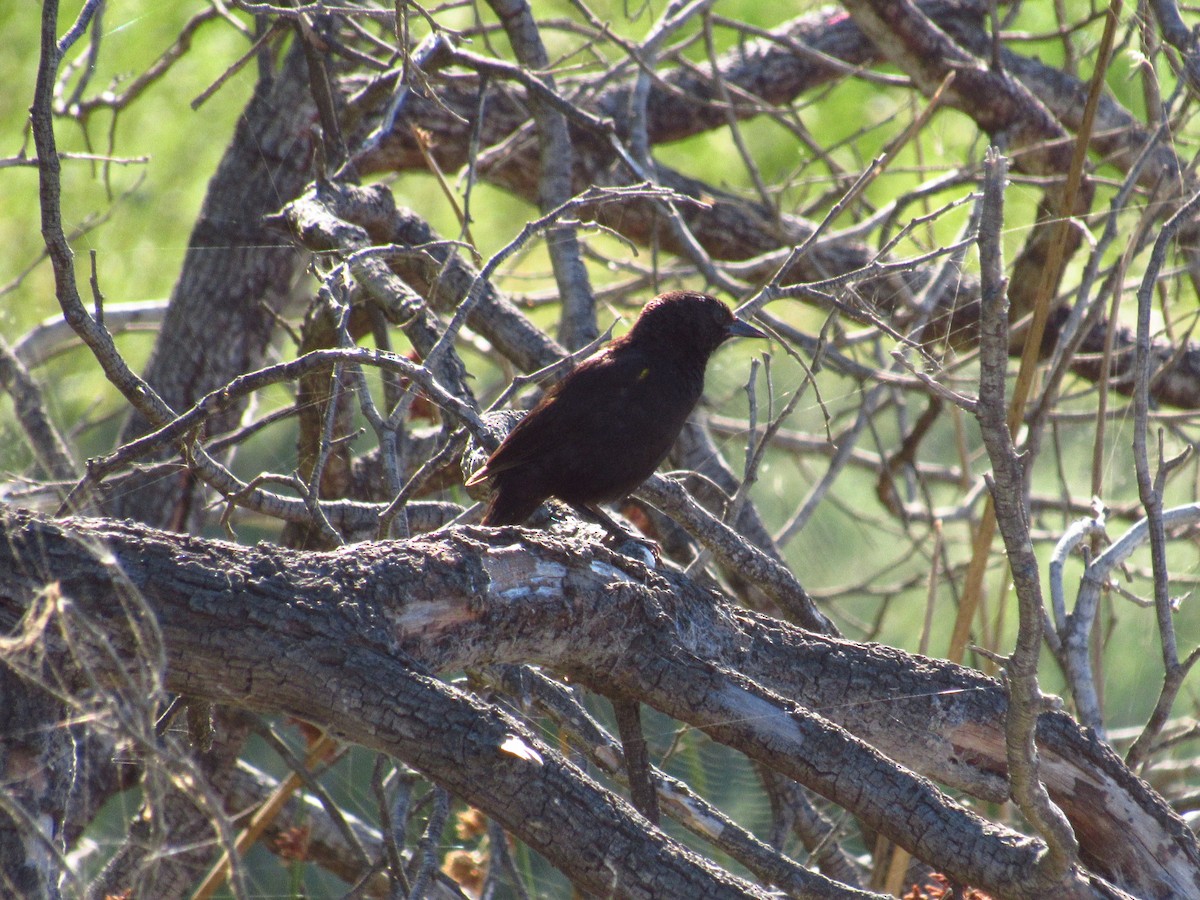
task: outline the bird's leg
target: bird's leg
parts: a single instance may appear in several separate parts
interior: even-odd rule
[[[617,522],[596,504],[584,504],[576,505],[572,504],[572,508],[586,518],[603,526],[613,537],[625,540],[637,540],[636,536]]]
[[[570,504],[573,509],[583,517],[599,524],[609,532],[609,540],[605,543],[610,543],[619,549],[625,544],[632,543],[648,550],[652,557],[655,567],[661,562],[660,549],[654,541],[634,534],[617,522],[596,504]]]

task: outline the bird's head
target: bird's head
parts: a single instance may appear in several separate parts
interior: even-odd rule
[[[750,337],[767,338],[766,334],[748,323],[735,317],[726,305],[719,300],[706,294],[689,291],[672,291],[657,296],[646,305],[628,335],[628,341],[675,345],[689,352],[702,354],[704,360],[726,340],[732,337]]]

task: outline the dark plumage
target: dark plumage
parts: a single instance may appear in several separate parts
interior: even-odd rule
[[[549,497],[556,497],[573,506],[586,508],[625,497],[647,479],[664,459],[701,396],[708,357],[726,340],[732,336],[767,337],[761,331],[736,318],[721,301],[700,293],[673,290],[649,302],[629,332],[583,362],[543,396],[540,402],[517,424],[484,465],[469,478],[468,486],[492,478],[493,494],[482,522],[486,525],[521,524]]]

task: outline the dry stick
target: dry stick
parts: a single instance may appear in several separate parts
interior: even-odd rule
[[[859,412],[853,424],[840,434],[833,442],[837,449],[823,478],[810,489],[808,496],[799,504],[795,513],[777,532],[775,539],[780,546],[786,546],[805,526],[848,462],[860,435],[875,411],[877,405],[887,389],[885,385],[877,385],[863,393]]]
[[[229,876],[233,859],[241,857],[259,838],[264,830],[277,816],[284,805],[303,783],[301,776],[293,771],[276,788],[255,813],[250,822],[237,838],[234,856],[225,850],[193,894],[191,900],[208,900]],[[337,746],[337,740],[323,733],[312,745],[305,759],[305,766],[311,769]],[[239,873],[240,866],[233,869]]]
[[[719,60],[715,46],[713,31],[713,13],[706,8],[703,18],[703,31],[706,51],[712,75],[712,81],[723,109],[731,138],[754,185],[759,196],[759,201],[764,207],[773,211],[778,221],[778,202],[774,201],[758,166],[748,148],[737,117],[734,112],[734,104],[729,90],[721,73]]]
[[[476,109],[468,143],[467,161],[465,175],[460,177],[460,183],[465,182],[462,191],[462,208],[464,223],[468,223],[472,220],[471,205],[476,178],[486,112],[489,84],[489,80],[487,74],[480,74]]]
[[[342,402],[343,388],[343,364],[339,363],[334,365],[330,375],[327,404],[316,456],[302,494],[324,539],[334,546],[344,545],[344,540],[332,526],[321,508],[319,501],[323,476],[335,440],[334,435]],[[349,341],[347,328],[350,312],[350,305],[339,302],[330,290],[327,301],[333,305],[339,319],[337,328],[338,340],[343,345]]]
[[[54,357],[78,346],[78,335],[65,323],[60,314],[44,319],[18,339],[11,349],[20,363],[29,369],[36,369]],[[105,327],[113,334],[136,330],[145,331],[156,331],[160,327],[167,305],[167,300],[148,300],[104,305]],[[8,286],[0,289],[0,297],[4,294]]]
[[[856,321],[870,325],[893,338],[899,343],[920,353],[932,362],[927,350],[916,341],[902,334],[878,316],[864,309],[858,309],[837,299],[825,291],[829,288],[843,286],[852,283],[915,270],[925,263],[941,257],[956,254],[975,241],[974,235],[963,240],[902,260],[888,263],[880,262],[878,257],[860,268],[817,281],[772,288],[770,299],[788,298],[813,300],[846,314]],[[738,308],[737,314],[745,317],[748,309],[757,309],[763,305],[761,295]]]
[[[91,24],[95,16],[100,15],[102,8],[102,0],[87,0],[70,29],[57,44],[57,51],[59,60],[79,39]]]
[[[25,846],[30,855],[37,854],[43,857],[43,864],[53,861],[59,872],[65,873],[66,877],[59,890],[69,884],[79,897],[88,896],[87,885],[77,870],[77,868],[58,845],[57,841],[50,835],[41,816],[35,816],[11,791],[0,792],[0,812],[6,815],[19,830],[25,842]]]
[[[199,12],[190,18],[176,37],[172,46],[168,47],[148,69],[123,84],[123,89],[119,94],[115,91],[102,91],[87,100],[80,100],[73,94],[71,99],[75,101],[64,104],[55,110],[59,114],[84,121],[92,112],[102,109],[116,111],[128,107],[157,82],[165,77],[172,66],[186,54],[199,27],[217,18],[219,13],[212,9]],[[64,38],[59,47],[60,55],[68,48],[63,45],[69,38]]]
[[[546,245],[561,302],[558,340],[571,350],[588,342],[597,335],[595,305],[588,272],[581,255],[577,224],[561,220],[546,231]],[[570,200],[573,190],[574,151],[565,114],[537,93],[530,91],[529,104],[539,137],[539,198],[542,213]],[[500,19],[522,70],[542,70],[547,87],[554,92],[554,82],[551,74],[545,71],[549,65],[549,58],[529,5],[523,0],[489,0],[489,4]]]
[[[1163,38],[1181,53],[1183,74],[1193,92],[1200,90],[1200,60],[1197,53],[1197,40],[1195,32],[1187,26],[1180,14],[1177,3],[1172,0],[1151,0],[1150,5],[1158,22]]]
[[[236,507],[243,507],[282,521],[306,525],[313,523],[306,501],[297,497],[285,496],[260,489],[260,484],[275,483],[286,484],[303,494],[303,483],[294,477],[264,473],[245,483],[224,471],[225,479],[215,482],[229,507],[221,523],[223,527]],[[354,500],[328,500],[322,502],[322,508],[331,523],[344,532],[358,533],[378,528],[381,504]],[[427,504],[426,531],[445,523],[447,509],[456,505],[436,503]],[[264,419],[254,426],[231,433],[212,445],[213,453],[232,445],[256,427],[266,423]],[[184,446],[185,464],[199,466],[200,447]],[[177,471],[181,463],[161,463],[142,470],[153,474]]]
[[[1034,738],[1038,718],[1046,703],[1038,685],[1037,668],[1042,640],[1043,610],[1037,559],[1033,551],[1024,503],[1024,466],[1015,449],[1010,425],[1005,421],[1005,392],[1009,335],[1007,281],[1004,276],[1000,240],[1003,223],[1003,200],[1008,161],[990,148],[985,159],[983,209],[980,231],[981,300],[979,397],[977,419],[995,475],[992,490],[996,521],[1003,537],[1019,608],[1019,625],[1016,645],[1007,663],[1008,708],[1005,725],[1006,757],[1011,796],[1026,818],[1046,841],[1048,852],[1040,857],[1032,874],[1032,885],[1048,889],[1068,876],[1078,854],[1078,842],[1065,815],[1052,802],[1038,775],[1038,756]]]
[[[190,104],[191,110],[196,111],[222,87],[228,80],[234,76],[251,60],[257,57],[264,46],[287,28],[286,20],[278,19],[258,37],[244,54],[227,67],[225,71],[209,86],[193,99]]]
[[[1096,435],[1093,447],[1092,461],[1091,494],[1097,497],[1103,496],[1104,451],[1110,379],[1124,278],[1130,262],[1143,248],[1156,212],[1153,205],[1147,204],[1136,228],[1134,239],[1130,241],[1117,263],[1109,282],[1112,291],[1102,355],[1100,375],[1097,380],[1098,398],[1095,422]],[[1103,249],[1117,234],[1117,197],[1101,244],[1096,250],[1095,258],[1099,259]],[[1108,242],[1103,241],[1111,230],[1111,236]],[[1097,318],[1103,309],[1097,306]],[[1079,329],[1082,336],[1086,324]]]
[[[758,363],[757,358],[752,365],[752,371],[746,387],[749,398],[750,421],[748,427],[747,457],[742,480],[720,520],[735,527],[748,498],[748,490],[755,482],[766,450],[773,445],[775,437],[784,423],[791,416],[810,383],[815,385],[811,371],[803,383],[795,390],[782,411],[769,423],[761,438],[757,438],[757,399],[753,389]],[[709,548],[702,548],[685,572],[692,574],[702,569],[713,556]],[[771,395],[770,386],[770,355],[765,355],[768,384],[768,399]],[[772,542],[777,546],[782,546],[784,542],[778,537],[773,537]],[[831,464],[831,469],[835,466],[836,462]]]
[[[888,896],[901,896],[905,886],[905,879],[912,857],[908,852],[882,835],[878,833],[871,852],[875,866],[871,874],[870,885],[887,892]]]
[[[677,480],[654,474],[634,493],[672,518],[697,541],[709,548],[722,566],[741,573],[760,588],[786,612],[794,622],[811,631],[833,636],[840,634],[833,622],[824,615],[790,569],[748,542],[744,538],[697,503]]]
[[[691,16],[705,12],[713,0],[672,0],[641,45],[621,44],[639,68],[638,75],[629,99],[628,126],[630,146],[628,152],[614,134],[611,146],[635,175],[658,185],[661,176],[651,154],[648,126],[648,103],[652,79],[658,79],[655,68],[662,45],[672,33],[682,27]],[[693,263],[708,282],[733,295],[741,294],[742,287],[719,269],[683,218],[675,204],[668,201],[657,205],[666,215],[665,225],[681,248],[681,252]]]
[[[1092,593],[1086,587],[1096,562],[1086,568],[1074,611],[1068,616],[1066,610],[1063,569],[1070,554],[1086,537],[1105,534],[1105,515],[1101,512],[1094,516],[1078,520],[1068,527],[1056,545],[1048,567],[1048,578],[1055,629],[1047,631],[1047,640],[1059,644],[1057,654],[1068,681],[1080,723],[1095,730],[1101,739],[1106,739],[1099,695],[1092,673],[1089,649],[1092,626],[1099,598],[1099,591],[1094,591],[1095,603],[1087,602]]]
[[[660,825],[660,814],[647,746],[640,715],[640,705],[637,700],[614,696],[610,699],[624,755],[632,805],[654,826]]]
[[[1200,649],[1195,650],[1181,663],[1178,656],[1169,591],[1165,530],[1163,520],[1162,487],[1173,463],[1162,460],[1162,432],[1159,445],[1160,465],[1155,478],[1151,476],[1146,443],[1147,439],[1151,355],[1150,322],[1154,290],[1170,243],[1179,231],[1200,209],[1200,192],[1196,192],[1163,226],[1156,240],[1137,296],[1138,308],[1136,341],[1134,406],[1135,422],[1133,446],[1140,501],[1145,509],[1148,523],[1154,586],[1155,606],[1162,648],[1164,679],[1157,702],[1144,729],[1127,754],[1127,763],[1134,768],[1144,761],[1154,740],[1168,719],[1171,707],[1187,673],[1200,657]]]
[[[940,564],[942,563],[944,544],[944,533],[942,519],[935,519],[933,523],[934,546],[930,555],[931,565],[927,585],[925,614],[918,646],[918,653],[924,655],[928,654],[928,649],[937,594],[941,576]]]
[[[837,450],[826,437],[807,432],[781,429],[774,434],[772,443],[774,448],[799,456],[809,454],[832,456]],[[913,459],[904,459],[904,463],[913,467],[922,479],[936,484],[962,487],[962,473],[960,467]],[[855,447],[851,453],[849,464],[872,476],[877,481],[895,457]],[[713,414],[708,417],[707,423],[716,436],[723,438],[735,438],[746,433],[747,422],[736,417]],[[1059,499],[1055,498],[1052,503],[1060,504]]]
[[[442,837],[449,813],[450,798],[447,790],[435,785],[432,789],[433,803],[426,822],[426,828],[410,860],[410,869],[416,869],[408,873],[411,886],[409,894],[410,898],[422,898],[427,896],[427,886],[438,866],[437,852],[442,842]]]
[[[77,477],[78,467],[64,438],[47,412],[40,388],[7,342],[0,336],[0,389],[10,394],[18,421],[36,460],[49,478],[60,481],[72,480]]]
[[[390,379],[384,379],[384,392],[390,403],[390,393],[396,393],[387,421],[379,412],[361,367],[349,364],[346,369],[358,395],[360,410],[376,435],[381,463],[389,493],[395,496],[401,492],[401,481],[396,447],[403,417],[407,414],[415,394],[409,389],[389,391]],[[335,286],[346,281],[353,270],[352,261],[366,251],[357,251],[327,275],[321,290],[328,293],[330,303],[337,304]],[[337,335],[338,344],[344,348],[353,348],[355,343],[349,332],[349,306],[342,306]],[[391,521],[402,507],[394,501],[384,512],[390,514],[385,525],[382,514],[376,533],[380,539],[390,536]],[[327,428],[331,430],[339,386],[338,370],[335,369],[331,385],[331,395]],[[377,339],[376,344],[388,349],[386,326],[380,326],[382,340]],[[401,538],[409,537],[407,512],[402,517]],[[377,320],[382,319],[383,314],[379,305],[375,304],[372,308]],[[409,320],[409,325],[415,325],[414,320],[421,314],[417,311]],[[447,373],[452,379],[456,376],[452,363]],[[324,436],[322,446],[324,453]]]
[[[443,195],[454,213],[459,223],[461,235],[473,252],[476,242],[470,230],[470,222],[467,214],[465,202],[461,205],[450,184],[432,151],[428,137],[413,123],[409,122],[409,126],[413,139],[427,166],[435,178]]]
[[[445,440],[440,448],[428,458],[396,493],[385,509],[380,513],[375,533],[375,540],[385,540],[392,537],[392,522],[403,509],[407,518],[407,506],[409,501],[429,480],[432,476],[460,456],[466,439],[466,430],[461,428],[451,433]],[[405,537],[409,536],[406,528]]]
[[[1081,589],[1076,604],[1076,612],[1068,619],[1055,622],[1062,645],[1062,660],[1081,723],[1095,729],[1103,738],[1104,732],[1101,693],[1103,680],[1099,654],[1103,646],[1102,640],[1095,643],[1096,658],[1085,666],[1080,664],[1088,657],[1094,621],[1099,606],[1092,607],[1086,617],[1080,614],[1085,608]],[[1103,498],[1104,454],[1109,409],[1110,377],[1124,274],[1130,262],[1142,248],[1154,215],[1154,205],[1146,205],[1134,235],[1106,283],[1111,295],[1101,361],[1100,376],[1097,380],[1097,403],[1091,463],[1091,497]],[[1115,236],[1118,205],[1116,198],[1104,235],[1110,237]],[[1098,259],[1107,243],[1103,237],[1092,258]],[[1074,343],[1081,341],[1089,322],[1085,320]],[[1102,294],[1097,298],[1095,319],[1104,311],[1098,302]],[[1054,565],[1052,561],[1050,578],[1054,579]]]
[[[1071,223],[1070,217],[1080,185],[1089,142],[1108,64],[1121,0],[1112,0],[1106,25],[1067,176],[1060,221],[1050,247],[1034,306],[1033,320],[1026,333],[1023,351],[1008,418],[1009,432],[1015,435],[1023,422],[1025,407],[1032,384],[1045,325],[1049,315],[1053,290],[1064,262],[1063,257]],[[947,654],[949,661],[962,662],[972,626],[983,592],[983,582],[996,529],[994,504],[989,497],[976,533],[959,611]]]
[[[535,220],[526,223],[516,237],[495,253],[475,275],[467,292],[440,338],[426,356],[425,365],[432,366],[453,343],[470,313],[481,300],[494,272],[504,261],[523,247],[533,236],[550,227],[562,218],[580,208],[619,200],[645,198],[666,199],[707,208],[710,204],[676,191],[647,184],[615,188],[591,187]]]
[[[89,5],[61,44],[56,42],[55,33],[58,16],[58,0],[45,0],[41,19],[39,60],[34,99],[30,112],[31,126],[38,155],[39,197],[42,233],[55,276],[55,293],[66,320],[89,347],[109,379],[135,408],[152,421],[160,421],[173,414],[166,403],[141,379],[129,369],[104,326],[90,315],[82,304],[75,276],[73,254],[63,231],[61,204],[61,169],[53,123],[53,101],[55,78],[64,51],[82,31],[96,6]],[[231,836],[225,819],[218,815],[212,823],[220,844],[229,849]],[[232,887],[237,898],[249,896],[242,869],[235,867]],[[207,791],[200,791],[197,796],[207,798]]]
[[[1115,570],[1122,568],[1135,551],[1147,542],[1150,529],[1148,519],[1143,517],[1112,543],[1087,566],[1081,579],[1079,607],[1086,610],[1082,613],[1077,610],[1076,615],[1093,615],[1095,606],[1099,604],[1103,590],[1107,588]],[[1194,529],[1200,522],[1200,503],[1193,503],[1164,510],[1162,515],[1163,527]],[[1128,598],[1144,606],[1150,605],[1131,596]]]
[[[841,212],[861,194],[869,184],[885,170],[899,152],[924,126],[940,104],[945,91],[954,81],[954,73],[950,72],[943,80],[921,112],[902,133],[892,140],[860,175],[846,192],[830,209],[824,218],[802,243],[793,248],[767,285],[754,297],[738,308],[737,313],[746,317],[751,316],[772,300],[783,295],[779,283],[782,278],[815,244],[820,235],[824,233]]]
[[[612,133],[615,127],[611,120],[593,114],[576,105],[558,91],[552,78],[540,77],[533,73],[543,66],[520,65],[473,53],[453,45],[448,45],[445,51],[450,60],[474,71],[481,77],[496,77],[513,81],[525,88],[531,96],[545,103],[548,107],[574,121],[582,128],[601,133]]]
[[[146,381],[131,370],[115,346],[111,333],[83,307],[75,277],[72,252],[62,227],[61,202],[61,167],[54,133],[51,107],[54,85],[54,72],[62,56],[54,42],[54,28],[58,4],[49,2],[43,12],[42,51],[34,102],[31,108],[31,125],[39,160],[39,195],[43,236],[55,275],[56,293],[65,320],[80,337],[99,363],[107,378],[138,413],[160,429],[176,417],[174,412]],[[188,461],[204,481],[226,497],[245,495],[245,502],[273,515],[292,516],[294,521],[309,522],[308,508],[304,502],[255,489],[240,480],[199,446],[191,446]],[[74,489],[60,509],[60,514],[73,509],[93,484],[89,476]]]
[[[871,67],[874,61],[858,65],[848,63],[836,56],[826,53],[791,35],[793,28],[803,20],[797,19],[785,23],[778,32],[755,26],[749,23],[714,14],[712,18],[715,23],[735,31],[760,38],[765,43],[776,44],[798,59],[806,59],[845,77],[846,81],[857,80],[884,86],[907,88],[912,86],[911,80],[905,76],[874,71]]]
[[[38,155],[39,195],[43,237],[55,276],[56,294],[65,319],[94,354],[108,378],[137,410],[148,418],[160,419],[172,413],[158,395],[128,367],[117,351],[110,335],[84,308],[74,273],[73,254],[63,233],[61,210],[61,167],[54,133],[51,107],[55,71],[61,59],[61,52],[55,44],[54,31],[57,15],[57,0],[48,0],[43,11],[41,56],[31,115],[31,126]]]
[[[367,229],[358,221],[384,211],[372,209],[376,203],[382,203],[389,218],[397,213],[386,193],[333,184],[325,191],[312,189],[284,209],[282,219],[308,249],[318,252],[331,251],[343,260],[326,279],[335,288],[339,279],[346,280],[348,272],[378,307],[399,324],[418,353],[426,355],[426,364],[432,372],[465,400],[471,401],[470,391],[463,381],[462,364],[454,353],[443,354],[436,363],[427,357],[436,339],[436,320],[425,301],[394,269],[391,256],[426,258],[437,245],[433,241],[392,249],[396,245],[374,246]],[[408,407],[400,404],[389,413],[389,427],[399,427]]]
[[[406,829],[408,803],[411,792],[412,779],[403,777],[398,768],[393,767],[386,779],[383,774],[384,768],[391,763],[390,758],[381,753],[376,756],[371,779],[372,790],[376,797],[383,850],[378,867],[386,870],[394,889],[400,888],[405,896],[410,895],[408,879],[404,871],[400,848],[395,835],[404,833]],[[398,783],[396,803],[390,803],[388,799],[388,783],[394,774]],[[365,874],[358,883],[364,885],[370,876]],[[358,896],[352,892],[348,897]],[[393,808],[399,815],[393,815]]]
[[[380,459],[388,490],[394,495],[401,489],[399,466],[396,453],[396,429],[388,426],[377,406],[361,366],[348,364],[345,371],[358,397],[360,411],[374,432],[380,449]],[[338,334],[338,344],[347,349],[356,346],[347,329],[348,319],[343,315]],[[381,328],[377,333],[376,345],[386,352],[391,352],[385,328]],[[385,396],[394,380],[383,377]],[[332,272],[321,290],[331,290]],[[402,392],[395,405],[401,404],[406,395]],[[373,311],[381,316],[380,310],[376,306]]]
[[[756,385],[760,360],[755,357],[751,362],[750,372],[744,389],[747,395],[748,405],[748,418],[745,430],[746,440],[745,458],[742,477],[733,498],[726,501],[721,519],[725,523],[736,522],[750,486],[757,480],[757,460],[761,457],[755,452],[757,448],[760,453],[765,450],[767,441],[758,442],[758,406]],[[710,551],[702,547],[685,569],[685,574],[694,577],[706,566],[711,557]],[[769,368],[769,354],[765,354],[764,358]],[[770,396],[770,387],[768,382],[768,396]]]
[[[1079,346],[1103,315],[1102,299],[1105,292],[1112,291],[1097,387],[1097,403],[1091,463],[1091,497],[1103,497],[1103,460],[1110,388],[1110,375],[1125,273],[1131,260],[1141,252],[1157,212],[1156,205],[1148,202],[1121,256],[1093,301],[1090,296],[1105,251],[1118,236],[1118,217],[1138,183],[1141,170],[1166,133],[1166,122],[1146,141],[1110,205],[1104,229],[1092,252],[1080,281],[1078,299],[1060,333],[1043,390],[1029,416],[1029,451],[1036,456],[1036,446]],[[1080,721],[1104,736],[1102,693],[1102,641],[1091,641],[1097,607],[1085,605],[1081,588],[1073,614],[1066,616],[1063,592],[1059,548],[1068,553],[1079,543],[1072,538],[1073,525],[1060,541],[1049,568],[1054,628],[1047,631],[1047,640],[1063,668]],[[1104,533],[1102,527],[1089,532],[1097,538]]]
[[[367,869],[372,861],[360,837],[351,826],[336,801],[318,778],[339,762],[351,745],[342,745],[337,752],[328,754],[322,760],[321,768],[314,770],[305,763],[267,721],[260,719],[256,732],[275,751],[291,770],[300,776],[306,789],[324,810],[331,824],[341,836],[349,853],[355,857],[359,865]]]
[[[1048,367],[1047,385],[1055,389],[1050,392],[1044,391],[1031,415],[1032,419],[1044,418],[1048,413],[1042,411],[1050,406],[1077,350],[1089,331],[1100,320],[1099,300],[1091,301],[1091,292],[1107,250],[1118,236],[1119,213],[1126,209],[1130,197],[1138,186],[1142,172],[1154,151],[1166,137],[1168,124],[1165,120],[1155,133],[1145,141],[1129,169],[1121,186],[1111,201],[1103,232],[1096,242],[1079,283],[1078,299],[1062,328]],[[1123,259],[1108,280],[1117,288],[1113,303],[1119,298],[1124,269],[1143,247],[1144,237],[1151,224],[1160,214],[1156,203],[1146,203],[1132,240],[1128,241]],[[1109,346],[1106,356],[1111,358],[1111,347],[1117,327],[1115,304],[1109,315],[1106,342]],[[1103,401],[1108,373],[1107,368],[1097,380]],[[1100,495],[1101,486],[1093,479],[1093,494]]]
[[[672,820],[733,858],[752,872],[764,883],[771,883],[791,896],[809,896],[845,900],[864,900],[877,896],[858,889],[857,885],[831,884],[828,879],[836,879],[830,870],[841,867],[844,877],[837,881],[853,880],[852,862],[837,847],[833,848],[820,868],[824,875],[813,872],[774,847],[766,845],[692,790],[687,784],[658,769],[653,769],[654,783],[660,805]],[[507,665],[489,667],[485,674],[511,696],[525,698],[541,712],[550,717],[566,735],[567,739],[603,771],[620,778],[620,760],[616,742],[562,684],[531,668]],[[814,847],[812,857],[819,857]]]
[[[418,44],[416,48],[404,53],[399,73],[394,69],[380,77],[381,82],[393,82],[393,95],[387,109],[381,117],[379,125],[364,139],[355,156],[376,149],[386,136],[393,133],[397,119],[414,92],[411,75],[415,71],[422,84],[426,84],[424,69],[440,67],[452,45],[441,28],[432,22],[433,31]],[[348,105],[353,108],[369,88],[365,88],[350,99]],[[410,43],[406,36],[399,39],[400,46],[408,48]],[[407,4],[401,10],[405,13],[401,26],[407,26]],[[463,121],[460,116],[448,110],[453,118]],[[341,179],[344,173],[339,170],[334,179]],[[434,96],[434,102],[446,109]],[[353,157],[346,165],[353,166]]]
[[[1158,204],[1151,202],[1146,204],[1132,237],[1123,236],[1127,246],[1095,299],[1091,299],[1091,291],[1107,249],[1117,237],[1119,213],[1124,210],[1146,164],[1167,133],[1168,111],[1183,92],[1181,83],[1164,109],[1161,126],[1144,143],[1119,189],[1112,199],[1102,235],[1093,248],[1078,287],[1078,298],[1059,334],[1049,366],[1044,388],[1028,417],[1027,452],[1036,457],[1045,419],[1052,414],[1062,383],[1080,346],[1099,321],[1103,312],[1099,299],[1109,290],[1112,294],[1105,333],[1099,376],[1095,379],[1098,395],[1092,456],[1091,497],[1103,497],[1103,456],[1108,409],[1109,383],[1125,272],[1129,264],[1144,248],[1152,222],[1159,216]],[[1179,353],[1185,350],[1187,341],[1180,341]],[[1099,668],[1089,677],[1100,680]],[[1152,188],[1151,196],[1156,196],[1157,188]]]
[[[549,380],[556,381],[564,370],[572,369],[581,361],[595,352],[610,339],[619,319],[615,319],[604,333],[598,336],[586,345],[555,360],[542,368],[527,374],[515,376],[488,408],[489,413],[504,406],[513,395],[519,392],[527,385]]]
[[[117,704],[113,709],[122,733],[134,739],[133,751],[147,758],[152,757],[164,765],[171,780],[178,785],[188,784],[188,798],[205,815],[217,835],[219,845],[227,850],[235,844],[231,820],[223,813],[221,801],[190,755],[165,753],[154,723],[147,718],[143,726],[139,721],[148,694],[151,700],[163,695],[164,687],[161,678],[166,666],[163,636],[156,617],[149,612],[140,593],[107,552],[94,547],[91,552],[101,553],[106,568],[118,585],[118,598],[125,621],[133,628],[135,651],[132,658],[143,661],[143,668],[130,670],[128,666],[129,656],[118,651],[111,640],[112,634],[98,621],[85,616],[77,617],[73,622],[82,632],[78,635],[66,627],[61,631],[71,658],[79,662],[88,687],[95,693],[104,692],[143,701],[142,706]],[[249,896],[244,887],[244,873],[240,866],[234,870],[233,893],[240,900]],[[98,665],[90,659],[99,651],[101,661]]]
[[[515,900],[531,900],[531,896],[523,882],[527,873],[526,869],[518,870],[509,848],[509,836],[502,825],[490,816],[487,821],[487,833],[489,844],[489,856],[487,866],[487,872],[481,896],[486,897],[497,897],[500,875],[506,876],[508,889],[515,894]]]
[[[417,384],[434,403],[463,422],[478,436],[488,432],[474,410],[443,387],[433,378],[428,368],[396,355],[356,347],[352,348],[330,348],[311,351],[295,359],[239,376],[223,386],[208,393],[186,412],[177,416],[163,417],[164,423],[155,431],[128,443],[108,456],[90,463],[88,475],[75,491],[93,484],[136,459],[176,442],[183,442],[209,418],[227,408],[240,397],[280,382],[293,380],[308,372],[332,367],[338,363],[366,364],[400,374]],[[294,503],[288,502],[283,508],[294,508]]]
[[[854,425],[842,435],[838,443],[838,450],[826,474],[819,484],[815,486],[796,512],[775,537],[776,542],[782,546],[803,528],[851,455],[859,433],[868,421],[883,391],[883,385],[879,385],[864,395],[863,406]],[[950,252],[949,260],[972,244],[974,240],[971,235],[951,247],[942,248],[934,253]],[[976,216],[972,215],[972,221],[967,230],[968,236],[977,231]],[[909,224],[889,242],[888,247],[892,246],[913,224]],[[928,118],[932,102],[919,119],[923,121]],[[913,332],[918,332],[923,324],[923,319],[914,325]],[[855,185],[847,196],[863,189]],[[905,359],[898,359],[899,365],[907,365]],[[953,79],[948,77],[947,82],[943,84],[943,88]],[[925,383],[932,383],[932,379],[928,379]],[[918,373],[918,377],[922,377],[924,373]]]

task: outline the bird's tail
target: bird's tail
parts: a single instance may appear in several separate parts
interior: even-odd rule
[[[526,493],[510,490],[500,487],[493,492],[482,520],[484,526],[518,525],[524,523],[540,506],[543,498],[535,496],[531,497]]]

